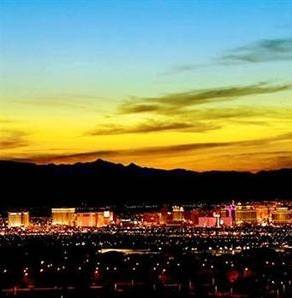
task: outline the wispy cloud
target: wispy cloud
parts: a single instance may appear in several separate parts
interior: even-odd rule
[[[27,137],[27,134],[25,132],[19,131],[1,130],[0,141],[0,148],[1,150],[10,149],[21,147],[29,145],[29,143],[26,137]]]
[[[0,124],[9,124],[15,121],[13,121],[13,120],[5,118],[0,118]]]
[[[285,154],[277,156],[273,164],[270,168],[292,168],[292,152],[290,152],[290,154],[285,155]]]
[[[257,63],[275,61],[292,61],[292,38],[287,38],[285,39],[263,39],[247,45],[227,51],[217,60],[220,62],[235,63],[239,62],[250,63]]]
[[[212,67],[216,66],[241,64],[262,63],[267,62],[288,61],[292,62],[292,38],[283,38],[281,39],[262,39],[240,47],[232,49],[227,50],[207,63],[203,64],[192,63],[192,62],[174,66],[168,71],[163,74],[171,75],[182,73],[196,70],[203,67]]]
[[[195,70],[207,67],[212,65],[208,63],[204,64],[192,63],[186,63],[184,64],[176,65],[172,67],[168,70],[160,74],[165,75],[167,75],[166,76],[178,74]]]
[[[259,170],[270,170],[284,168],[292,168],[292,150],[288,151],[276,151],[278,150],[270,151],[267,147],[267,150],[263,149],[262,151],[257,148],[250,148],[252,149],[242,153],[239,152],[225,153],[222,154],[222,152],[213,156],[213,160],[226,165],[227,163],[239,165],[239,169],[242,169],[255,172]]]
[[[198,120],[209,120],[211,119],[215,121],[218,120],[234,120],[239,121],[244,120],[254,121],[249,119],[251,118],[272,119],[291,119],[292,115],[292,111],[288,109],[280,108],[275,108],[263,106],[257,106],[253,107],[247,106],[239,106],[235,107],[214,108],[194,109],[185,113]]]
[[[238,141],[214,142],[191,143],[185,144],[178,144],[166,146],[158,146],[137,148],[133,149],[111,150],[101,150],[95,151],[65,154],[47,154],[26,156],[22,156],[23,159],[43,163],[56,162],[56,163],[94,160],[98,158],[128,158],[132,160],[136,157],[158,157],[182,156],[185,154],[195,152],[204,152],[215,149],[222,150],[229,148],[249,148],[258,149],[266,145],[279,142],[288,141],[290,142],[292,138],[292,133],[287,133],[267,138]]]
[[[285,84],[279,85],[264,83],[242,86],[233,86],[222,88],[214,88],[199,90],[193,90],[185,92],[168,94],[156,97],[132,97],[122,102],[117,108],[117,112],[118,116],[137,114],[141,114],[141,122],[136,121],[132,124],[124,125],[117,122],[112,124],[97,124],[95,128],[85,132],[86,136],[114,135],[123,134],[135,134],[176,131],[177,132],[186,132],[203,133],[218,129],[230,124],[237,122],[244,125],[269,125],[271,119],[275,119],[287,121],[292,116],[292,112],[286,109],[256,106],[216,107],[208,104],[220,103],[224,101],[231,101],[246,96],[268,94],[275,93],[288,90],[292,88],[292,84]]]
[[[195,132],[204,132],[220,128],[221,127],[208,123],[198,122],[185,122],[165,121],[161,121],[149,120],[145,122],[137,125],[132,126],[124,127],[120,125],[100,125],[102,126],[86,133],[86,135],[91,135],[95,136],[100,135],[112,135],[120,134],[143,133],[148,133],[170,131]]]
[[[134,98],[134,99],[124,101],[118,108],[118,111],[122,114],[140,113],[149,112],[154,112],[162,114],[174,114],[187,108],[209,103],[234,100],[235,98],[251,95],[255,95],[275,93],[291,89],[292,88],[292,84],[274,85],[269,85],[266,83],[261,83],[257,84],[244,86],[234,86],[222,88],[215,88],[200,90],[195,90],[179,93],[173,93],[157,97]]]
[[[244,124],[259,125],[267,125],[266,121],[256,121],[250,120],[259,116],[272,117],[279,114],[275,109],[243,107],[226,108],[205,108],[205,104],[231,100],[248,95],[254,95],[274,93],[287,90],[291,88],[292,84],[280,85],[269,85],[265,83],[243,86],[234,86],[223,88],[217,88],[201,90],[196,90],[180,93],[169,94],[158,97],[137,98],[133,97],[123,102],[119,105],[117,110],[118,114],[155,114],[159,116],[160,120],[151,120],[147,119],[137,123],[127,126],[116,124],[99,124],[93,129],[84,133],[88,136],[146,133],[174,131],[179,132],[206,132],[221,128],[224,122],[229,121],[249,120]],[[287,115],[287,111],[283,114]]]

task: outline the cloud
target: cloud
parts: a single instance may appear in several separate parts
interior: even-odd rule
[[[149,120],[141,124],[136,125],[132,127],[126,127],[115,125],[109,125],[98,128],[88,132],[87,135],[91,135],[95,136],[100,135],[115,135],[120,134],[141,133],[147,133],[158,132],[171,131],[194,132],[204,132],[220,128],[221,127],[215,125],[201,122],[181,122],[163,121],[159,121]]]
[[[265,113],[262,109],[258,109],[246,107],[237,107],[235,108],[219,108],[197,109],[189,111],[188,112],[191,116],[198,120],[208,120],[212,119],[215,120],[219,120],[249,118],[261,115]]]
[[[179,93],[172,93],[157,97],[152,97],[136,98],[124,101],[118,108],[118,112],[122,114],[127,114],[151,112],[163,114],[175,114],[184,110],[187,108],[210,103],[219,102],[236,99],[236,98],[245,96],[275,93],[291,89],[292,84],[274,85],[269,85],[266,83],[259,83],[257,84],[242,86],[234,86],[222,88],[213,88],[201,90],[195,90]]]
[[[292,61],[292,38],[287,38],[285,39],[263,39],[247,45],[227,51],[217,60],[220,61],[230,63],[236,63],[240,62],[249,63],[257,63],[275,61]]]
[[[1,130],[0,145],[1,150],[10,149],[26,146],[28,145],[28,141],[26,139],[27,134],[25,132],[19,131],[13,131]]]
[[[222,148],[236,146],[247,146],[249,147],[261,145],[266,145],[274,142],[292,140],[292,133],[287,133],[268,138],[257,139],[251,140],[236,141],[220,142],[195,143],[185,144],[181,144],[168,146],[152,147],[138,149],[132,152],[139,155],[142,154],[175,154],[183,152],[184,153],[191,151],[205,150],[209,149],[218,148]]]
[[[15,122],[15,120],[5,118],[1,118],[0,116],[0,124],[9,124]]]
[[[41,163],[45,163],[56,162],[54,163],[66,162],[87,161],[94,160],[100,158],[132,157],[143,156],[163,155],[176,154],[186,153],[190,151],[204,150],[206,149],[222,147],[230,146],[233,142],[227,142],[225,143],[204,143],[182,144],[169,146],[165,146],[149,147],[133,149],[113,150],[102,150],[86,152],[80,152],[68,154],[67,153],[61,154],[46,154],[34,155],[22,157],[14,157],[9,159],[17,160],[21,159],[34,162]]]
[[[274,120],[281,120],[286,121],[292,117],[291,110],[279,107],[275,108],[257,105],[254,107],[248,106],[226,107],[215,108],[206,106],[207,104],[214,103],[219,103],[223,101],[230,101],[242,96],[267,94],[279,92],[291,89],[292,84],[275,85],[264,83],[242,86],[234,86],[223,88],[214,88],[199,90],[195,90],[179,93],[175,93],[154,97],[133,97],[123,102],[118,106],[117,111],[118,115],[139,114],[149,116],[149,114],[156,114],[158,120],[146,120],[126,126],[117,124],[98,124],[96,128],[86,132],[86,136],[112,135],[163,132],[175,131],[178,132],[187,132],[202,133],[221,128],[225,125],[237,123],[244,125],[268,125]]]
[[[206,67],[211,66],[211,64],[205,63],[207,64],[202,64],[191,63],[187,64],[182,64],[173,66],[171,69],[160,74],[168,76],[169,75],[179,74],[180,73],[187,72],[195,70]]]
[[[232,49],[227,50],[217,57],[210,62],[204,64],[188,63],[183,64],[174,66],[168,71],[163,74],[170,75],[196,70],[200,68],[205,67],[228,65],[240,64],[245,63],[258,63],[284,61],[292,61],[292,38],[283,38],[281,39],[262,39],[240,47]]]
[[[277,156],[277,157],[274,163],[271,168],[292,168],[292,159],[291,155],[292,156],[291,151],[289,155],[287,155]]]
[[[259,148],[250,148],[252,149],[242,153],[235,152],[219,154],[215,154],[209,159],[213,158],[214,162],[218,162],[223,164],[223,168],[229,165],[236,165],[242,170],[246,170],[254,172],[265,170],[270,170],[284,168],[292,168],[292,150],[288,151],[273,151],[259,150]]]
[[[203,109],[196,109],[185,112],[197,120],[211,120],[211,119],[215,121],[220,120],[245,121],[262,121],[262,119],[268,120],[269,119],[287,119],[285,120],[291,119],[292,115],[292,111],[291,110],[279,107],[275,108],[263,106],[257,106],[253,107],[245,106],[240,106],[236,107],[213,108]],[[256,120],[250,119],[255,118]],[[261,118],[261,120],[257,119]]]
[[[96,150],[98,151],[84,152],[71,153],[47,154],[38,154],[21,156],[9,157],[5,157],[0,159],[19,161],[19,160],[23,160],[27,162],[46,163],[44,164],[51,163],[64,163],[83,162],[92,161],[97,159],[98,158],[108,158],[106,159],[112,158],[120,154],[118,150]]]
[[[292,137],[292,133],[287,133],[267,138],[238,141],[214,142],[193,143],[164,146],[145,147],[132,149],[112,150],[102,150],[78,153],[50,154],[35,155],[29,156],[15,157],[15,159],[20,158],[40,163],[45,163],[54,162],[58,163],[63,162],[70,162],[94,160],[98,158],[129,158],[133,161],[133,157],[161,157],[173,155],[174,156],[182,156],[185,154],[195,152],[204,152],[210,150],[217,149],[221,150],[222,149],[230,148],[231,151],[234,148],[248,148],[258,149],[269,144],[285,141],[291,141]]]
[[[159,109],[156,104],[151,105],[147,104],[137,104],[133,105],[133,101],[126,101],[119,106],[119,112],[124,113],[136,113],[153,112],[159,110]]]

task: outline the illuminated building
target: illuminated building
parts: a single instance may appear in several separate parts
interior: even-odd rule
[[[173,218],[173,222],[182,222],[184,219],[184,208],[182,207],[177,206],[173,206],[172,208]]]
[[[249,205],[237,205],[235,209],[235,220],[236,224],[256,224],[257,222],[257,218],[256,211],[254,207]]]
[[[272,223],[277,224],[287,224],[291,222],[291,211],[286,207],[279,207],[277,208],[271,212],[271,219]]]
[[[80,213],[76,213],[76,226],[81,227],[96,227],[97,225],[96,217],[96,213],[94,212],[82,212]]]
[[[96,227],[101,227],[109,225],[113,223],[114,223],[114,213],[111,211],[102,211],[100,212],[96,212]]]
[[[167,215],[168,211],[166,206],[164,206],[161,210],[160,223],[161,225],[165,225],[167,222]]]
[[[61,225],[74,226],[75,224],[75,208],[52,208],[51,213],[52,211],[52,224],[55,225]]]
[[[231,217],[232,219],[232,214],[231,210],[232,210],[230,206],[225,206],[227,207],[222,207],[217,211],[220,215],[221,218],[226,217]]]
[[[9,212],[8,215],[8,227],[25,227],[29,226],[30,222],[29,217],[29,212]]]
[[[155,225],[159,225],[160,221],[160,213],[158,212],[145,212],[147,213],[143,213],[142,218],[143,225],[148,226]]]
[[[114,221],[114,213],[111,211],[102,211],[100,212],[80,212],[76,213],[76,226],[81,227],[101,227],[109,225],[113,223]]]
[[[198,222],[199,214],[200,214],[199,210],[195,209],[191,209],[193,210],[185,211],[184,214],[184,218],[187,223],[193,225],[198,225],[199,221]]]
[[[265,223],[269,222],[270,214],[270,210],[268,206],[266,205],[259,205],[255,206],[256,211],[257,223]]]
[[[220,217],[220,226],[232,227],[231,226],[233,225],[233,221],[231,217],[226,217],[226,216],[224,217]]]
[[[220,214],[217,213],[213,213],[213,217],[214,217],[216,221],[215,224],[216,227],[220,227]]]
[[[168,210],[166,206],[164,206],[161,210],[160,220],[160,224],[163,225],[171,224],[173,221],[173,213]]]
[[[103,211],[102,213],[103,219],[103,225],[107,226],[108,225],[112,224],[114,220],[114,213],[111,211],[105,210],[107,211]]]
[[[95,213],[96,215],[96,227],[103,227],[104,225],[104,221],[103,212],[97,212]]]
[[[235,220],[236,207],[233,201],[232,202],[227,208],[227,216],[232,218],[233,223],[235,223],[236,219]]]
[[[199,217],[198,220],[198,226],[201,227],[215,227],[216,225],[216,220],[218,220],[214,217]]]
[[[218,211],[218,213],[220,216],[220,221],[219,219],[220,225],[221,226],[227,226],[229,227],[233,225],[235,217],[235,210],[232,205],[229,206],[220,208]]]

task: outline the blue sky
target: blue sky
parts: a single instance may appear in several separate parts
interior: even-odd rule
[[[241,0],[153,1],[33,0],[0,0],[0,35],[1,41],[0,56],[1,96],[0,101],[3,144],[11,143],[6,141],[23,134],[22,138],[27,140],[27,146],[4,148],[3,157],[26,157],[36,151],[78,152],[107,149],[115,150],[131,147],[126,139],[136,148],[148,147],[154,144],[161,146],[180,143],[220,141],[237,138],[248,138],[288,133],[290,124],[281,111],[290,108],[291,55],[292,45],[292,15],[291,0]],[[186,121],[178,111],[171,117],[151,111],[144,114],[120,113],[125,104],[149,104],[155,97],[159,103],[167,95],[173,97],[206,90],[220,92],[229,88],[233,92],[239,92],[233,86],[241,88],[246,85],[248,96],[241,95],[232,102],[224,100],[204,106]],[[235,121],[223,123],[221,119],[213,119],[214,110],[229,109],[227,114],[236,109],[257,109],[258,120],[249,121],[237,119],[238,125],[234,126]],[[184,127],[192,127],[192,121],[199,121],[210,107],[213,114],[202,124],[211,128],[205,133],[191,133]],[[106,136],[86,136],[97,126],[103,128],[116,127]],[[274,120],[258,113],[276,108],[281,116]],[[161,166],[186,166],[180,163],[178,158],[163,162]],[[154,127],[152,132],[141,135],[139,128],[148,130],[157,125],[161,126],[161,133]],[[268,129],[264,126],[249,127],[256,122],[274,124]],[[188,167],[195,168],[204,166],[191,160]],[[63,127],[62,133],[55,130],[52,121]],[[137,162],[153,165],[140,158]],[[271,86],[261,87],[263,83]]]

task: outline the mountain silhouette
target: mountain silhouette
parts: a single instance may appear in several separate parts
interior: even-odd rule
[[[292,169],[286,169],[263,171],[257,173],[228,171],[220,171],[198,172],[183,169],[165,170],[141,167],[133,163],[126,166],[99,159],[93,162],[55,165],[56,164],[39,165],[32,163],[9,161],[0,161],[1,201],[0,208],[3,210],[9,208],[67,206],[99,206],[112,204],[117,205],[151,203],[159,204],[168,203],[181,203],[202,202],[209,203],[236,200],[246,201],[251,200],[292,199],[291,183],[292,179]]]

